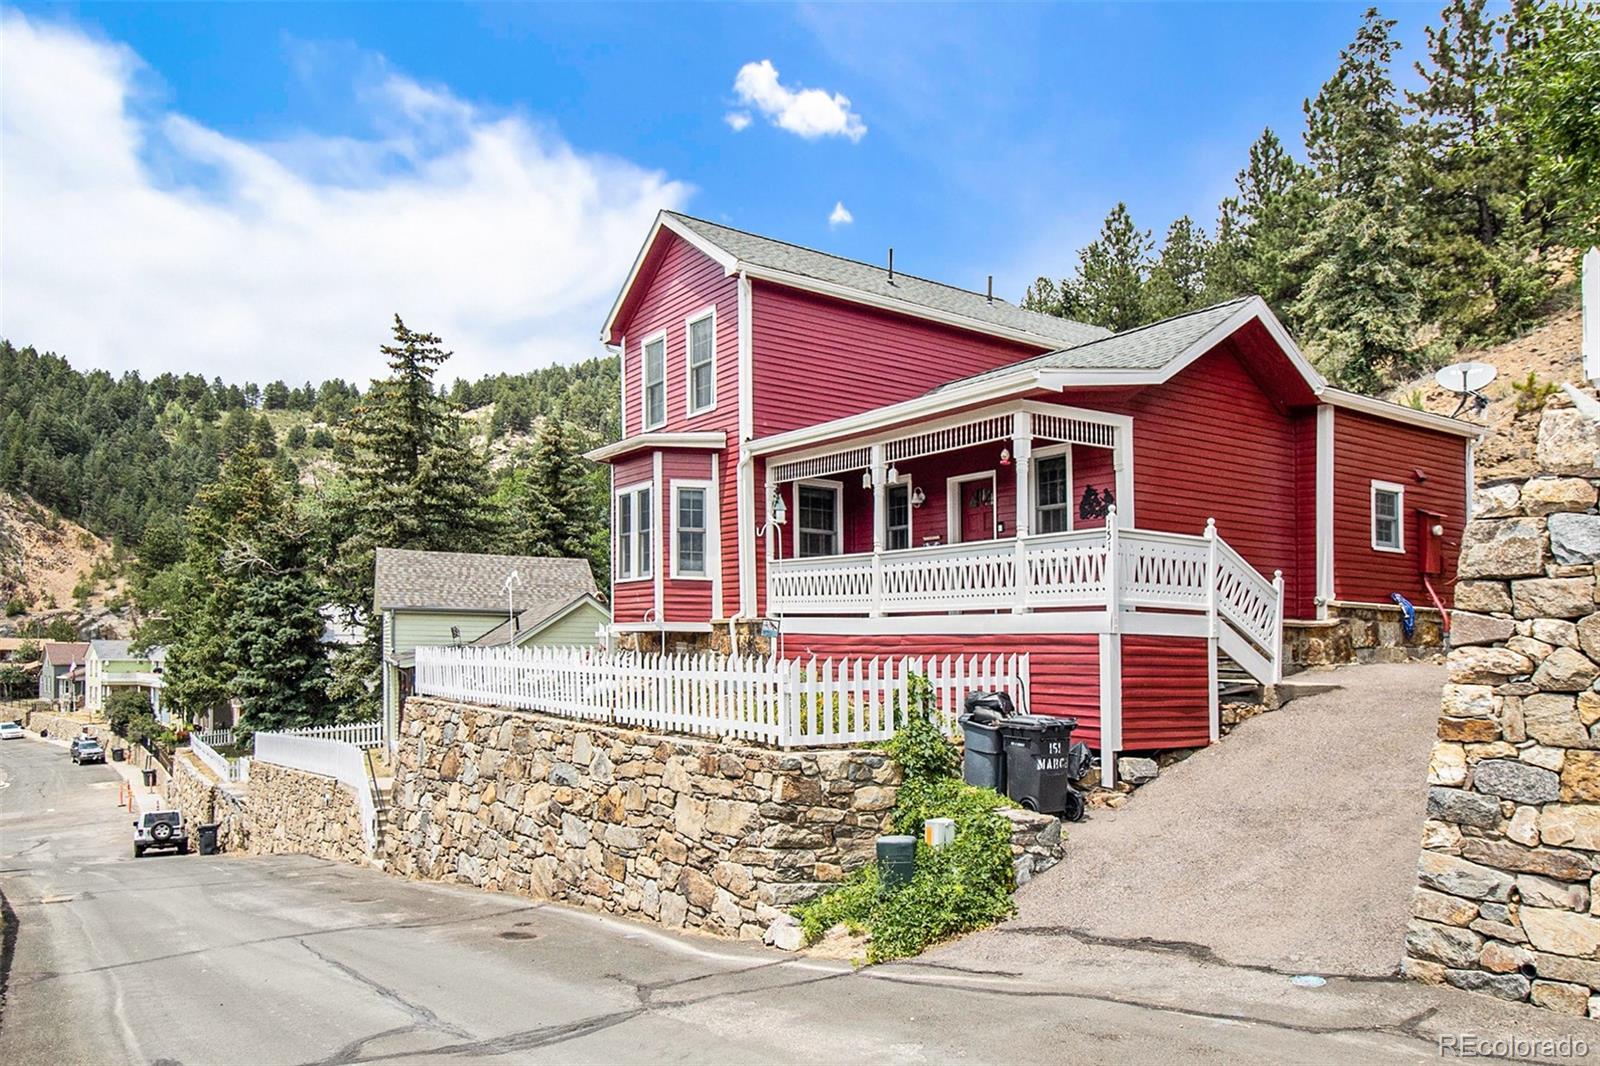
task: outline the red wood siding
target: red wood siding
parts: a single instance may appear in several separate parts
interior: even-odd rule
[[[725,277],[721,267],[675,235],[664,234],[655,253],[656,269],[640,282],[645,285],[626,321],[618,324],[627,341],[623,367],[627,386],[622,438],[643,432],[642,400],[643,380],[643,341],[666,329],[666,422],[658,429],[668,432],[727,430],[731,441],[738,424],[738,307],[736,279]],[[716,308],[715,350],[717,387],[715,409],[691,416],[688,412],[687,318],[712,305]]]
[[[1207,517],[1215,517],[1219,534],[1265,575],[1282,568],[1286,584],[1286,603],[1301,602],[1300,581],[1315,581],[1312,572],[1303,573],[1298,550],[1301,537],[1314,537],[1314,527],[1302,529],[1297,500],[1301,492],[1314,495],[1314,479],[1302,483],[1296,478],[1294,417],[1270,399],[1243,364],[1231,342],[1225,342],[1163,383],[1114,400],[1082,390],[1064,395],[1064,403],[1128,414],[1134,418],[1135,516],[1137,527],[1191,534],[1202,534]]]
[[[616,623],[628,623],[641,621],[654,604],[654,590],[653,579],[622,581],[614,578],[613,618]],[[613,485],[616,490],[653,480],[653,453],[646,452],[628,458],[613,465]],[[617,530],[613,524],[612,542],[613,574],[617,573],[615,563],[617,557],[616,542]]]
[[[758,281],[753,287],[754,432],[757,437],[811,425],[921,395],[938,384],[1042,353],[1047,348],[1023,345]]]
[[[1099,662],[1097,637],[1089,634],[1024,634],[897,636],[822,636],[797,634],[784,636],[783,651],[788,658],[860,656],[920,656],[1030,654],[1030,707],[1035,713],[1076,717],[1080,724],[1073,737],[1094,747],[1099,744]]]
[[[1100,494],[1115,489],[1114,453],[1111,449],[1074,444],[1072,448],[1072,481],[1069,502],[1071,518],[1071,528],[1075,530],[1094,527],[1104,527],[1105,517],[1084,518],[1079,516],[1079,507],[1086,490],[1092,487]]]
[[[1129,751],[1206,746],[1209,742],[1209,705],[1207,652],[1205,639],[1135,635],[1122,636],[1123,693],[1122,698],[1122,748]]]
[[[1388,604],[1390,592],[1398,591],[1419,606],[1432,606],[1418,573],[1415,511],[1420,508],[1444,514],[1444,573],[1433,580],[1433,587],[1447,607],[1451,604],[1451,588],[1464,524],[1466,491],[1466,443],[1465,439],[1337,408],[1334,426],[1334,540],[1335,598],[1343,600]],[[1375,479],[1404,485],[1404,554],[1375,551],[1371,546],[1370,482]]]
[[[680,480],[705,483],[711,480],[711,455],[707,453],[665,451],[663,455],[662,513],[664,582],[663,591],[663,613],[666,620],[676,622],[704,622],[715,616],[712,601],[712,583],[709,576],[705,579],[672,578],[671,564],[676,528],[676,516],[673,512],[673,483]],[[708,490],[708,521],[715,516],[716,508]],[[709,556],[712,546],[708,532],[708,568],[712,561]]]
[[[1287,618],[1310,619],[1316,617],[1316,486],[1317,416],[1315,408],[1297,412],[1293,420],[1294,438],[1295,495],[1294,500],[1297,539],[1296,556],[1293,570],[1285,572],[1285,614]]]

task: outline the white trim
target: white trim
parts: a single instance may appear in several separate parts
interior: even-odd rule
[[[1338,408],[1348,409],[1390,421],[1405,423],[1432,430],[1480,440],[1487,433],[1488,428],[1448,417],[1444,415],[1423,411],[1329,386],[1319,395],[1322,402]]]
[[[972,482],[988,480],[991,492],[991,534],[988,540],[998,540],[998,507],[996,470],[991,469],[946,478],[948,544],[969,543],[960,536],[962,529],[962,510],[960,506],[961,486]]]
[[[1317,618],[1327,618],[1327,607],[1335,595],[1334,513],[1335,411],[1331,406],[1319,406],[1316,411],[1315,440],[1315,594]]]
[[[978,613],[914,615],[886,617],[844,616],[784,616],[782,626],[786,638],[802,635],[920,635],[1008,633],[1097,633],[1106,631],[1106,616],[1103,611],[1045,611],[1025,614],[1001,613],[988,614]]]
[[[800,537],[801,533],[799,489],[806,486],[818,487],[831,489],[834,493],[835,512],[834,549],[829,555],[843,554],[844,539],[843,508],[844,484],[841,480],[816,478],[793,482],[793,504],[790,511],[791,536],[791,558],[824,558],[828,556],[802,556],[800,550]]]
[[[626,400],[627,378],[626,370],[627,354],[626,335],[620,339],[619,364],[619,436],[625,439],[628,435],[628,430],[626,418],[627,405]]]
[[[1405,486],[1397,483],[1374,479],[1370,481],[1369,496],[1369,527],[1372,550],[1396,554],[1405,554],[1405,506],[1404,502]],[[1396,508],[1395,521],[1398,546],[1379,544],[1377,529],[1378,514],[1376,508],[1376,499],[1379,492],[1393,493],[1396,497]]]
[[[691,314],[684,319],[684,366],[687,414],[691,417],[714,412],[718,402],[717,375],[717,309],[714,303]],[[694,402],[694,374],[692,336],[692,326],[708,318],[711,323],[711,399],[708,405],[697,407]]]
[[[652,554],[650,571],[640,572],[638,546],[640,509],[638,504],[637,493],[643,490],[650,490],[652,494],[652,507],[654,507],[654,486],[652,481],[646,479],[613,489],[612,581],[614,602],[614,589],[617,584],[631,584],[653,580],[658,557]],[[624,496],[631,496],[630,512],[632,527],[630,531],[630,545],[631,573],[625,576],[621,574],[618,564],[622,531],[617,517],[619,513],[618,500]],[[652,527],[652,540],[656,530]],[[615,472],[613,468],[613,484],[615,481]]]
[[[653,503],[656,509],[652,531],[654,543],[652,561],[654,580],[653,596],[655,617],[658,622],[664,619],[664,581],[667,567],[663,566],[664,531],[665,519],[663,513],[666,509],[663,490],[663,454],[660,450],[653,452]]]
[[[666,424],[669,418],[670,404],[668,382],[668,330],[663,328],[644,337],[640,342],[641,362],[641,428],[647,433],[658,429]],[[648,359],[647,348],[659,339],[662,349],[662,368],[661,383],[663,402],[662,416],[660,421],[652,422],[650,418],[649,405],[649,390],[651,385],[648,367]]]
[[[616,604],[618,524],[618,493],[616,481],[616,467],[608,466],[610,490],[610,528],[613,532],[608,539],[611,551],[610,564],[608,568],[609,582],[607,609],[609,614],[612,605]]]
[[[669,216],[663,211],[658,213],[650,229],[608,314],[602,329],[602,340],[608,339],[627,296],[635,283],[650,250],[662,229],[667,229],[722,267],[726,274],[732,274],[738,264],[733,256]]]
[[[1464,511],[1465,521],[1471,521],[1474,515],[1475,499],[1475,471],[1477,440],[1469,440],[1466,444],[1465,467],[1465,504]]]
[[[739,618],[752,618],[757,611],[757,559],[756,530],[758,519],[754,465],[746,446],[753,435],[753,295],[749,278],[741,272],[738,278],[737,320],[737,347],[739,403],[737,441],[740,449],[735,472],[736,502]],[[760,514],[765,514],[765,501]]]
[[[638,451],[650,449],[681,450],[723,450],[727,445],[727,434],[722,431],[667,433],[654,432],[635,435],[584,453],[585,458],[595,462],[610,462],[619,457]]]
[[[711,582],[720,562],[713,557],[713,542],[712,523],[714,482],[707,480],[673,478],[671,482],[671,540],[670,575],[673,580]],[[679,494],[686,489],[702,492],[703,502],[703,554],[705,569],[703,573],[693,574],[682,571],[679,562],[679,544],[677,524],[679,513]]]
[[[1220,738],[1220,703],[1218,653],[1218,636],[1214,633],[1208,633],[1206,638],[1207,658],[1208,718],[1208,741],[1215,744]]]
[[[1102,771],[1102,786],[1109,788],[1114,787],[1116,780],[1116,756],[1122,745],[1122,700],[1121,635],[1115,632],[1102,632],[1099,637],[1099,705],[1100,756]]]

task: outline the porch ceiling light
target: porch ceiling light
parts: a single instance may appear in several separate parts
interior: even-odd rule
[[[891,465],[886,472],[886,477],[889,484],[897,483],[900,477],[897,466]]]
[[[872,489],[872,483],[871,470],[863,471],[862,486],[863,489]]]

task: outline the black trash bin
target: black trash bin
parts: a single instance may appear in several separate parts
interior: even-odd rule
[[[1071,784],[1075,760],[1069,756],[1072,734],[1078,722],[1073,718],[1029,714],[1006,718],[1000,724],[1005,754],[1006,794],[1028,809],[1044,813],[1061,815],[1072,822],[1083,817],[1084,799]]]
[[[145,787],[154,787],[156,783],[157,774],[156,770],[152,768],[142,770],[143,779]]]
[[[197,825],[198,843],[199,853],[203,855],[213,855],[218,853],[218,839],[219,823]]]
[[[111,747],[110,752],[111,760],[118,762],[124,761],[126,757],[126,750],[121,747]]]
[[[1004,793],[1006,784],[1004,744],[999,722],[983,721],[972,715],[963,715],[959,720],[964,736],[963,761],[963,779],[967,784]]]

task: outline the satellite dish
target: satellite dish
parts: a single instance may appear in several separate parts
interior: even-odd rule
[[[1477,413],[1482,411],[1488,406],[1488,400],[1480,391],[1488,386],[1498,375],[1498,369],[1489,364],[1469,361],[1446,366],[1435,373],[1435,380],[1441,387],[1462,396],[1452,417],[1458,417],[1470,405]]]

